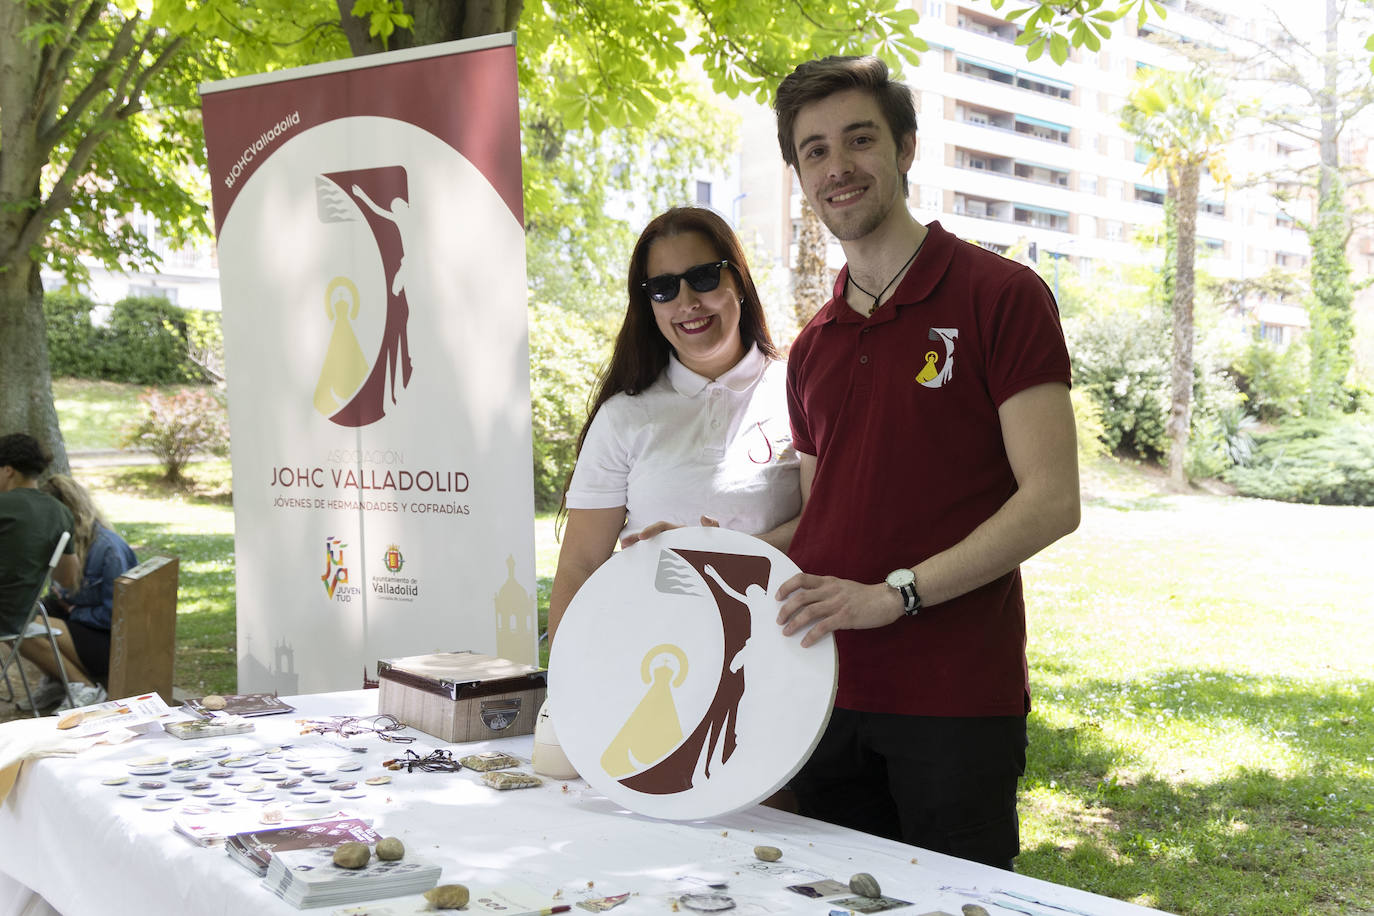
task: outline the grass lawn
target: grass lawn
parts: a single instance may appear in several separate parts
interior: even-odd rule
[[[1023,852],[1017,866],[1025,874],[1184,914],[1330,914],[1374,911],[1374,568],[1374,510],[1294,505],[1201,494],[1165,495],[1160,478],[1128,466],[1104,463],[1084,472],[1085,516],[1080,530],[1025,565],[1034,708],[1021,806]],[[193,494],[164,491],[151,468],[80,471],[113,520],[142,554],[171,551],[183,558],[176,683],[189,692],[234,688],[233,530],[225,463],[192,465]],[[536,521],[541,617],[557,555],[551,517]]]

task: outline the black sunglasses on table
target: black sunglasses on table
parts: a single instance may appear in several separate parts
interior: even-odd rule
[[[654,302],[663,303],[668,302],[676,298],[680,290],[680,281],[685,280],[693,290],[704,293],[714,290],[719,286],[721,270],[729,264],[728,260],[695,265],[680,274],[664,274],[649,278],[641,284]]]

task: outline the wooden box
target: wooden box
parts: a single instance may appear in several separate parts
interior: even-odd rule
[[[175,557],[155,556],[120,575],[114,582],[111,640],[107,691],[112,698],[123,698],[156,691],[167,703],[173,702],[173,676],[179,569],[179,559]]]
[[[395,716],[401,722],[452,744],[528,734],[534,731],[537,715],[547,693],[546,671],[535,666],[516,663],[506,659],[469,652],[451,652],[378,661],[379,696],[378,712]]]

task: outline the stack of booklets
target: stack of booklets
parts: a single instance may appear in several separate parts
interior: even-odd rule
[[[274,695],[268,694],[249,694],[247,695],[225,695],[221,698],[226,702],[221,709],[208,709],[202,703],[203,698],[182,700],[183,708],[198,716],[210,719],[237,717],[243,718],[292,712],[294,708]]]
[[[437,885],[442,870],[440,866],[421,861],[408,854],[399,861],[384,861],[374,857],[363,868],[349,869],[332,864],[333,849],[276,850],[272,855],[264,883],[276,894],[298,908],[338,905],[422,893]]]
[[[381,838],[366,821],[355,818],[342,818],[239,833],[225,838],[225,849],[230,858],[262,877],[267,873],[271,856],[279,852],[306,849],[328,849],[331,856],[333,848],[345,842],[356,841],[373,845]]]
[[[240,734],[254,731],[254,724],[239,716],[229,716],[212,719],[199,718],[186,720],[169,721],[164,724],[164,731],[179,739],[192,739]]]

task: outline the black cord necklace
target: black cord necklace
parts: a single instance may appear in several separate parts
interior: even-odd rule
[[[872,316],[879,306],[881,299],[903,274],[916,257],[924,243],[924,237],[911,255],[898,271],[894,274],[892,278],[883,288],[876,297],[853,280],[852,273],[847,275],[847,282],[853,285],[858,291],[871,298],[873,302],[867,312],[867,316]]]

